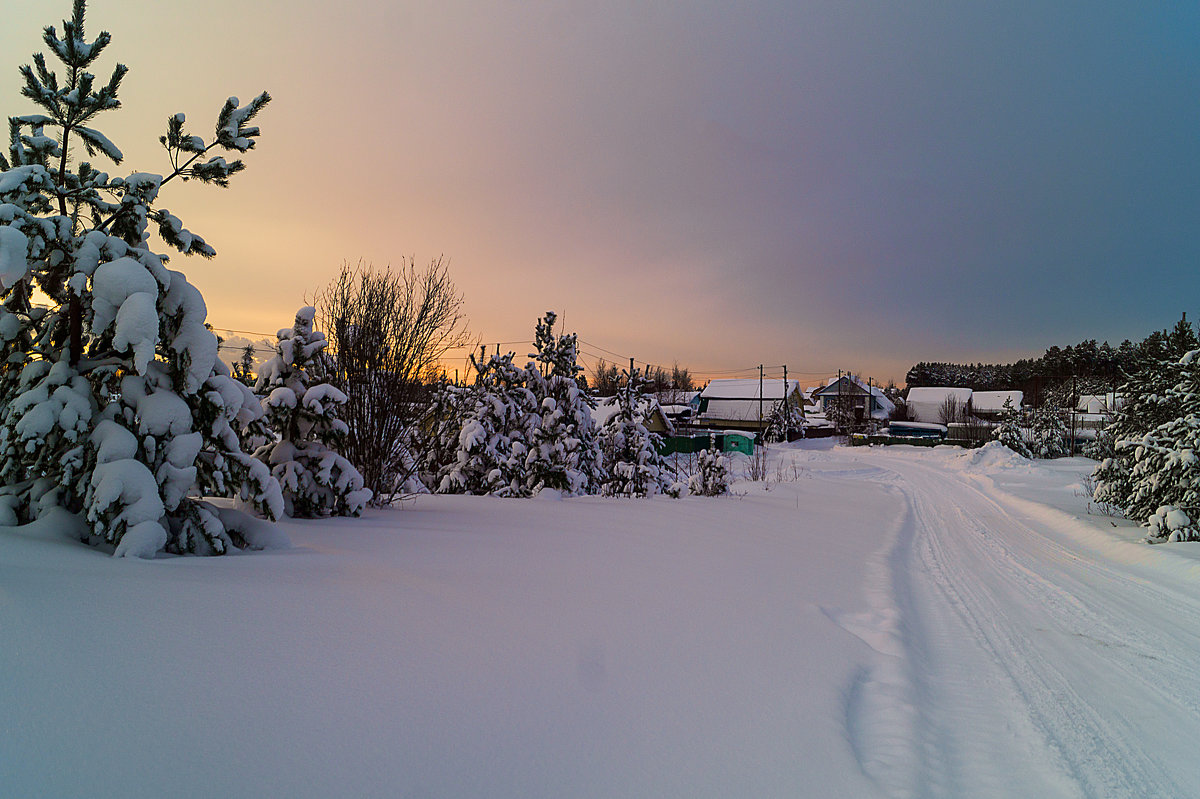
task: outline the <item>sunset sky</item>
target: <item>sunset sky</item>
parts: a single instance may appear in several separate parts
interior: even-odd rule
[[[125,108],[96,121],[128,156],[117,172],[169,170],[157,141],[168,115],[184,110],[193,128],[208,134],[223,99],[269,90],[276,100],[258,118],[264,134],[229,190],[173,183],[160,201],[219,250],[215,261],[175,259],[207,298],[210,321],[220,328],[274,332],[348,260],[383,265],[444,255],[464,296],[472,330],[485,342],[529,340],[538,315],[554,308],[583,340],[589,363],[602,351],[709,374],[784,363],[803,380],[850,369],[886,382],[919,360],[1000,361],[1093,337],[1116,343],[1200,314],[1200,3],[1071,2],[639,2],[415,0],[411,2],[210,1],[199,6],[158,0],[90,0],[89,35],[109,29],[115,40],[96,72],[106,78],[116,59],[131,67],[121,93]],[[70,14],[68,0],[43,0],[6,9],[0,34],[0,114],[29,114],[16,68],[42,47],[40,29]]]

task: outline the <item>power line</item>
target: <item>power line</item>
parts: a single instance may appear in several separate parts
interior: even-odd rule
[[[624,363],[632,357],[577,337],[576,341],[582,354],[602,361],[607,356],[618,358]],[[515,340],[513,341],[487,342],[471,345],[463,345],[447,348],[446,353],[459,352],[473,353],[481,346],[488,350],[498,347],[505,347],[522,345],[535,346],[533,340]],[[687,366],[688,372],[694,375],[710,377],[716,375],[732,376],[757,374],[759,366],[730,369],[703,369]],[[269,340],[277,336],[277,332],[252,331],[220,327],[212,325],[213,330],[263,338]],[[824,377],[832,375],[832,370],[805,372],[789,370],[789,375],[808,377]],[[641,365],[647,368],[668,372],[675,368],[634,358],[635,365]],[[275,351],[273,346],[252,343],[255,352],[271,353]],[[245,349],[234,344],[221,343],[219,348],[230,349]],[[784,365],[763,367],[767,370],[782,370]],[[771,374],[772,378],[783,376]]]

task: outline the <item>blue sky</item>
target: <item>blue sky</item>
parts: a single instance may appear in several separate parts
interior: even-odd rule
[[[164,170],[155,142],[163,119],[180,109],[203,127],[229,93],[246,98],[266,87],[277,99],[260,119],[265,134],[246,171],[228,192],[176,186],[163,202],[219,249],[216,262],[182,264],[205,293],[215,325],[273,331],[346,260],[385,264],[446,254],[483,341],[529,339],[537,315],[554,307],[587,342],[652,363],[680,362],[702,371],[788,363],[793,373],[829,373],[841,368],[898,380],[916,360],[1003,361],[1092,337],[1119,343],[1200,313],[1200,7],[1195,4],[863,2],[411,2],[380,9],[375,3],[266,2],[254,5],[212,0],[203,16],[151,0],[91,0],[89,20],[115,34],[110,53],[130,66],[122,110],[100,125],[126,150],[131,169]],[[39,28],[69,13],[66,0],[10,11],[0,35],[0,111],[25,113],[15,69],[39,46]]]

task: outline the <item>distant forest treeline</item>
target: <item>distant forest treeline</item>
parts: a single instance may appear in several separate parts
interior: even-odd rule
[[[1172,329],[1154,332],[1140,342],[1124,341],[1117,347],[1091,340],[1063,348],[1052,346],[1039,358],[1023,359],[1011,364],[960,364],[941,362],[919,362],[907,372],[906,381],[908,388],[933,386],[960,387],[976,390],[1023,390],[1031,399],[1042,387],[1057,385],[1067,381],[1083,379],[1097,390],[1113,390],[1145,363],[1178,356],[1182,347],[1186,351],[1189,341],[1194,341],[1195,333],[1185,317]]]

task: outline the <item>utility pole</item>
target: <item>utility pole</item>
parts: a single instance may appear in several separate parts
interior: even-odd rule
[[[840,425],[840,421],[844,418],[843,395],[842,369],[838,369],[838,386],[837,405],[839,420],[835,424],[835,433]]]
[[[760,375],[759,398],[759,431],[761,437],[763,433],[763,384],[764,378],[763,371],[764,367],[760,363],[759,370]]]
[[[789,387],[787,375],[787,364],[783,365],[783,391],[782,395],[784,427],[783,435],[785,441],[788,440],[788,435],[791,428],[791,411],[789,403]]]
[[[1077,394],[1077,387],[1076,376],[1073,369],[1072,376],[1072,389],[1071,396],[1072,400],[1071,415],[1071,427],[1070,432],[1071,438],[1069,455],[1075,455],[1076,433],[1076,414],[1079,403],[1079,398]]]
[[[871,432],[872,426],[874,398],[873,397],[873,377],[868,377],[868,389],[866,403],[866,412],[864,420],[864,432]]]

